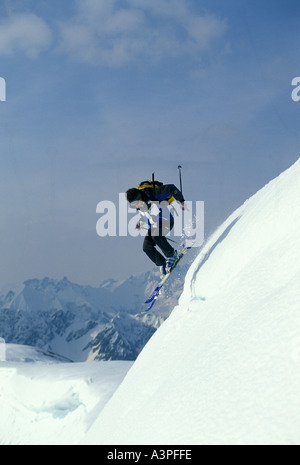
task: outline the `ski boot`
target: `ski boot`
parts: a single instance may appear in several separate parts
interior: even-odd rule
[[[160,267],[161,279],[167,275],[168,273],[166,268],[167,263],[166,262]]]
[[[166,274],[170,273],[176,265],[178,261],[179,257],[177,250],[176,249],[173,256],[166,259],[165,267],[166,271]]]

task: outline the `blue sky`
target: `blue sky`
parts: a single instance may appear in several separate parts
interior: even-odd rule
[[[0,76],[6,79],[8,101],[0,103],[0,252],[1,258],[0,283],[14,283],[35,277],[67,277],[76,282],[95,285],[109,277],[122,278],[153,267],[141,250],[142,238],[99,238],[96,233],[96,205],[103,200],[117,201],[118,194],[146,179],[155,171],[157,178],[167,183],[178,183],[177,163],[183,164],[184,193],[187,199],[205,201],[205,227],[207,235],[244,201],[299,158],[300,126],[300,104],[291,99],[291,80],[299,74],[300,4],[293,0],[233,0],[51,0],[0,0]]]

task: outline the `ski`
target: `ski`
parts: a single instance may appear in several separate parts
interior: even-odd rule
[[[161,293],[161,291],[163,287],[170,277],[172,273],[180,261],[193,246],[194,242],[188,246],[184,246],[179,254],[178,258],[172,267],[169,273],[162,277],[161,280],[154,290],[151,295],[145,302],[145,304],[150,304],[146,310],[145,311],[147,312],[151,310],[156,302],[156,301]]]

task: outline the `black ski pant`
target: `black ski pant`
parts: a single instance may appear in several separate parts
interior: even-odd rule
[[[171,217],[170,221],[160,223],[158,228],[150,228],[147,236],[145,237],[143,245],[143,250],[147,255],[157,266],[161,266],[165,263],[166,259],[174,255],[175,251],[173,247],[170,244],[165,236],[171,231],[174,226],[174,219]],[[165,256],[165,258],[156,248],[157,245],[161,250]]]

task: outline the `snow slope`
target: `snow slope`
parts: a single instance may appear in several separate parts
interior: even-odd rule
[[[93,423],[124,377],[131,366],[133,362],[124,362],[58,363],[59,357],[55,358],[51,355],[29,347],[8,344],[6,352],[7,356],[7,362],[0,362],[0,409],[1,413],[0,432],[0,445],[70,445],[77,444],[84,438],[87,428]]]
[[[189,270],[179,304],[165,323],[161,326],[148,343],[121,385],[89,430],[84,442],[92,444],[300,444],[300,232],[300,159],[296,164],[262,189],[233,214],[228,219],[207,242]]]

